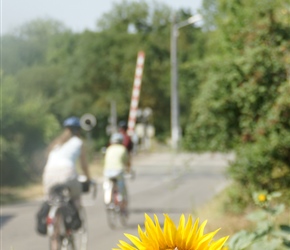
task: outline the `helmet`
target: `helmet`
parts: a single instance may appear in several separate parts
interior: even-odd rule
[[[118,124],[119,129],[120,128],[127,129],[127,123],[124,121],[120,121]]]
[[[110,143],[113,143],[111,144],[116,143],[121,143],[123,142],[123,138],[124,138],[122,134],[120,133],[116,133],[112,134],[112,135],[110,139]]]
[[[80,119],[77,117],[73,117],[75,116],[71,117],[70,117],[66,119],[63,123],[63,126],[66,127],[80,127]]]

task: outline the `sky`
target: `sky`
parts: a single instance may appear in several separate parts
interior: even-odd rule
[[[1,34],[5,34],[15,28],[20,26],[25,23],[38,18],[51,18],[60,21],[75,32],[81,32],[86,29],[95,30],[97,20],[99,20],[102,15],[112,9],[113,3],[119,3],[123,0],[0,0],[1,4]],[[178,9],[182,8],[189,9],[194,13],[201,7],[202,0],[156,0],[156,2],[164,3],[173,8],[174,9]],[[147,0],[148,4],[153,1]]]

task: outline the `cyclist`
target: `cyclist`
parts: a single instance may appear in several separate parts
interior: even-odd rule
[[[48,148],[48,155],[46,164],[44,168],[43,179],[44,191],[46,195],[48,195],[50,188],[58,184],[63,184],[67,185],[70,189],[71,197],[79,203],[81,192],[81,185],[77,179],[78,175],[76,167],[76,163],[79,157],[82,170],[88,181],[90,180],[90,175],[86,158],[86,154],[83,141],[80,136],[81,131],[80,122],[79,118],[75,117],[70,117],[65,120],[63,124],[64,130],[57,138],[52,141]]]
[[[132,151],[133,147],[133,143],[130,136],[127,133],[127,123],[124,121],[120,121],[118,124],[118,128],[119,134],[120,132],[123,136],[123,145],[127,148],[129,155]]]
[[[110,146],[107,148],[104,161],[104,169],[103,173],[104,177],[104,183],[110,179],[114,177],[117,181],[118,190],[122,197],[121,208],[124,212],[127,212],[126,209],[128,202],[127,192],[124,177],[124,172],[130,172],[130,167],[128,153],[126,148],[123,144],[123,135],[120,133],[114,133],[110,139]],[[105,189],[105,184],[104,187]]]
[[[76,166],[76,161],[80,158],[81,167],[84,174],[87,178],[88,183],[90,180],[90,175],[86,159],[86,155],[83,141],[80,137],[81,128],[79,118],[75,117],[70,117],[65,120],[63,124],[64,130],[61,135],[52,141],[48,148],[48,155],[46,164],[44,168],[43,176],[43,180],[44,192],[47,199],[49,196],[50,189],[57,185],[62,184],[68,187],[70,191],[70,196],[73,200],[78,210],[80,209],[81,205],[80,199],[81,193],[81,185],[78,180],[78,176]]]

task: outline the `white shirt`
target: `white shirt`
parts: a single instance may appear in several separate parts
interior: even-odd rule
[[[47,173],[54,173],[58,171],[62,171],[66,170],[72,173],[76,173],[76,162],[81,152],[81,148],[83,143],[81,139],[78,136],[74,136],[71,138],[66,142],[62,145],[57,145],[53,148],[49,154],[47,162],[45,168],[44,172]]]

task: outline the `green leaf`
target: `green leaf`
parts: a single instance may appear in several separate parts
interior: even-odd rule
[[[248,220],[253,221],[260,221],[266,219],[268,214],[263,210],[260,210],[253,212],[249,214],[246,216]]]
[[[263,236],[269,233],[274,227],[273,223],[267,220],[263,221],[260,221],[257,226],[257,228],[255,232],[257,235],[259,237]]]
[[[228,244],[230,249],[233,250],[239,250],[246,249],[252,243],[256,236],[255,235],[244,230],[242,230],[240,231],[232,236],[233,237],[230,237]]]
[[[271,235],[275,237],[284,239],[285,240],[290,240],[290,234],[287,232],[280,230],[277,230],[273,231]]]
[[[280,225],[280,228],[281,230],[290,234],[290,226],[288,225]]]
[[[272,214],[276,216],[282,213],[285,209],[285,205],[284,204],[281,204],[277,205],[277,206],[273,208],[272,213]]]
[[[254,242],[251,248],[251,250],[263,250],[261,249],[270,250],[274,250],[281,249],[282,243],[283,245],[283,241],[279,239],[273,239],[268,241],[266,240],[255,242]]]
[[[273,198],[281,197],[282,193],[280,192],[273,192],[269,195]]]

